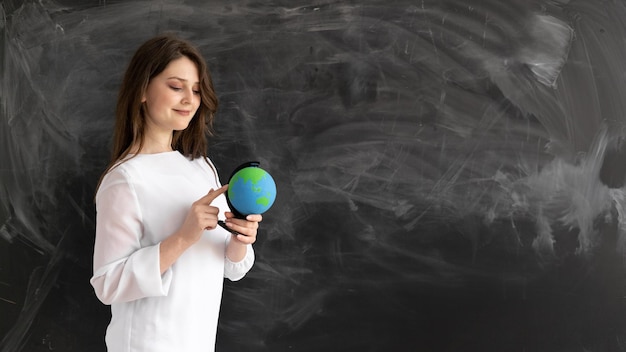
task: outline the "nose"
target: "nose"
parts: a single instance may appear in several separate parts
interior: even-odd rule
[[[193,100],[195,97],[193,90],[193,89],[189,88],[191,89],[184,89],[184,91],[182,99],[182,103],[185,104],[190,104],[194,101]]]

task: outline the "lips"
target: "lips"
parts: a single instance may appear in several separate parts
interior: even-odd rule
[[[173,110],[178,114],[184,116],[188,116],[192,113],[190,111],[186,110],[175,110],[177,109]]]

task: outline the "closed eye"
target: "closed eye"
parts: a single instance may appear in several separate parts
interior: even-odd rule
[[[177,92],[182,91],[183,89],[182,87],[170,86],[170,90],[171,89]],[[198,90],[193,90],[193,94],[196,95],[200,95],[200,91]]]

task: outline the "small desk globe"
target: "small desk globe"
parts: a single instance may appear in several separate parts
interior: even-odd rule
[[[227,200],[232,211],[236,217],[243,218],[250,214],[261,214],[270,209],[274,202],[276,197],[276,185],[271,175],[266,171],[259,167],[259,162],[247,162],[236,169],[230,178],[227,193]]]

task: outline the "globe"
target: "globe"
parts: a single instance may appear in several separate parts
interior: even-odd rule
[[[274,203],[276,196],[276,185],[271,175],[263,169],[257,166],[259,163],[250,163],[251,166],[244,167],[239,169],[231,176],[227,193],[227,198],[232,211],[237,215],[245,216],[251,214],[261,214],[267,211]]]

